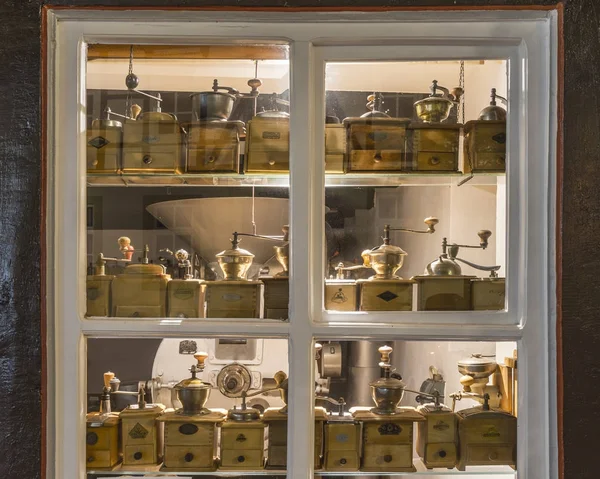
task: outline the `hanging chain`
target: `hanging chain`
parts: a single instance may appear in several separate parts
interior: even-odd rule
[[[131,116],[131,92],[128,88],[127,92],[126,103],[125,111],[125,115],[130,116]],[[134,46],[132,45],[130,46],[129,65],[128,73],[129,75],[133,74],[133,56]]]
[[[463,125],[465,122],[465,97],[464,93],[465,89],[464,72],[464,60],[460,61],[459,85],[463,92],[463,94],[459,100],[458,117]]]

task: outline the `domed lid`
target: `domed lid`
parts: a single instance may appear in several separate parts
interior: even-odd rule
[[[265,111],[259,112],[256,116],[260,118],[271,119],[289,119],[289,113],[283,111],[273,110],[267,110]]]
[[[246,407],[245,402],[239,409],[235,406],[229,410],[227,415],[228,419],[235,421],[241,422],[245,422],[252,421],[260,419],[260,412],[258,409]]]
[[[234,231],[233,235],[233,239],[231,239],[232,245],[231,249],[228,249],[216,254],[217,259],[221,258],[244,257],[250,258],[254,258],[254,255],[248,251],[244,249],[239,248],[240,239],[238,239],[238,233]]]
[[[481,111],[478,120],[497,121],[506,121],[506,117],[507,113],[505,109],[497,105],[496,99],[499,99],[505,103],[506,103],[506,99],[496,94],[496,89],[492,87],[491,92],[491,98],[490,105],[486,107]]]
[[[234,100],[236,99],[239,92],[235,88],[224,86],[218,86],[218,79],[214,79],[213,84],[212,91],[206,91],[195,93],[189,96],[192,97],[198,95],[219,95],[229,97]],[[224,91],[218,91],[222,89]]]
[[[462,270],[459,264],[455,261],[449,258],[446,253],[442,254],[436,259],[427,265],[423,274],[433,276],[462,276]]]
[[[497,365],[494,357],[490,356],[485,356],[481,354],[472,354],[471,357],[464,359],[458,361],[458,366],[463,367],[478,366],[482,366],[489,367]]]
[[[191,373],[191,377],[183,380],[178,383],[175,387],[175,389],[207,389],[211,388],[211,385],[203,382],[200,378],[197,377],[197,373],[203,372],[205,365],[205,361],[208,356],[208,354],[204,352],[200,352],[194,355],[194,357],[197,361],[197,364],[194,365],[189,369]]]
[[[364,114],[359,118],[389,118],[391,116],[382,111],[382,108],[384,96],[380,92],[375,92],[367,97],[368,102],[366,106],[370,111]]]
[[[105,128],[109,127],[116,128],[122,128],[122,122],[112,119],[111,118],[112,111],[109,107],[105,107],[102,117],[97,119],[93,120],[92,125],[93,128]]]

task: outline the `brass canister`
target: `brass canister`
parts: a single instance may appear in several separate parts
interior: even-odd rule
[[[117,174],[121,167],[121,154],[123,135],[123,127],[121,122],[110,119],[110,109],[105,110],[105,118],[93,120],[91,128],[86,132],[87,140],[86,154],[87,158],[87,173]]]
[[[464,169],[465,173],[477,173],[481,172],[494,173],[502,173],[506,171],[506,121],[498,120],[474,120],[466,123],[464,130],[465,134],[464,143]]]
[[[245,173],[289,173],[289,114],[277,111],[268,111],[257,114],[247,125],[245,160]]]
[[[505,310],[505,278],[477,278],[471,280],[471,304],[473,310]]]
[[[244,131],[243,122],[237,121],[206,121],[193,123],[188,126],[187,159],[186,172],[193,173],[213,172],[218,173],[240,173],[240,138]]]
[[[347,159],[346,172],[394,172],[401,171],[405,160],[406,148],[406,130],[410,122],[410,119],[377,117],[346,118],[342,123],[346,126],[347,144]]]
[[[128,407],[120,413],[122,424],[121,442],[123,453],[123,465],[127,466],[148,465],[160,464],[162,462],[163,448],[164,423],[156,420],[164,411],[164,406],[159,404],[147,404],[139,405],[135,404]]]
[[[156,173],[160,174],[171,173],[179,174],[183,172],[183,147],[184,141],[183,132],[177,119],[174,115],[158,111],[152,111],[141,114],[137,120],[129,120],[125,122],[123,134],[123,173],[152,174]]]
[[[325,281],[325,310],[342,311],[356,311],[358,303],[358,289],[356,281],[352,280],[336,279],[329,279]]]
[[[458,124],[424,123],[411,123],[408,130],[408,148],[405,170],[409,171],[432,172],[458,172],[459,166],[459,142],[462,125]]]
[[[418,436],[416,449],[424,464],[428,469],[442,467],[449,468],[453,468],[456,463],[458,455],[457,432],[457,416],[448,408],[442,405],[437,405],[429,404],[424,406],[420,406],[418,410],[425,420],[422,422],[418,423]]]

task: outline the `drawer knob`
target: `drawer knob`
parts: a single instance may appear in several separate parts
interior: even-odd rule
[[[209,156],[208,159],[208,163],[214,163],[216,161],[216,157],[214,156]]]
[[[275,164],[275,160],[269,160],[268,163],[270,166],[274,166]]]
[[[392,462],[392,455],[384,455],[383,459],[384,461],[384,462],[388,463]]]
[[[488,456],[490,460],[493,460],[491,461],[498,459],[498,455],[497,452],[490,452],[489,456]]]
[[[244,434],[240,434],[236,437],[236,441],[239,442],[245,442],[247,439],[245,435]]]
[[[340,464],[344,465],[348,462],[347,461],[345,458],[341,458],[339,462],[340,462]]]
[[[184,457],[185,462],[190,462],[194,459],[194,455],[191,453],[187,453]]]
[[[95,458],[93,457],[95,456],[88,456],[87,458],[87,462],[89,463],[93,462]]]
[[[140,451],[136,452],[133,456],[135,460],[141,460],[143,455],[142,452],[138,452]]]
[[[435,157],[430,157],[429,161],[431,165],[438,165],[440,163],[440,159],[439,158],[434,156]]]
[[[243,455],[239,455],[241,456],[238,456],[237,460],[240,464],[241,463],[245,462],[245,457]]]
[[[94,432],[88,432],[86,436],[86,443],[89,445],[95,445],[98,441],[98,435]]]
[[[444,450],[440,450],[438,453],[438,454],[441,458],[445,458],[447,455],[446,451]]]
[[[149,155],[145,155],[142,160],[144,164],[149,165],[153,162],[152,157]]]
[[[178,318],[185,319],[188,317],[187,315],[183,313],[179,313],[177,316]]]
[[[380,152],[376,152],[374,156],[373,157],[373,161],[376,163],[378,163],[382,161],[382,156]]]

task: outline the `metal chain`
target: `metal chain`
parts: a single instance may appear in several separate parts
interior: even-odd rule
[[[128,88],[127,92],[125,110],[125,115],[130,117],[131,113],[131,92]],[[134,47],[132,44],[130,47],[129,66],[128,73],[130,76],[133,72],[133,53]]]
[[[459,105],[458,118],[460,118],[461,123],[464,124],[465,122],[465,97],[464,93],[465,89],[464,70],[464,60],[460,61],[459,85],[459,87],[462,88],[463,94],[459,101]]]

